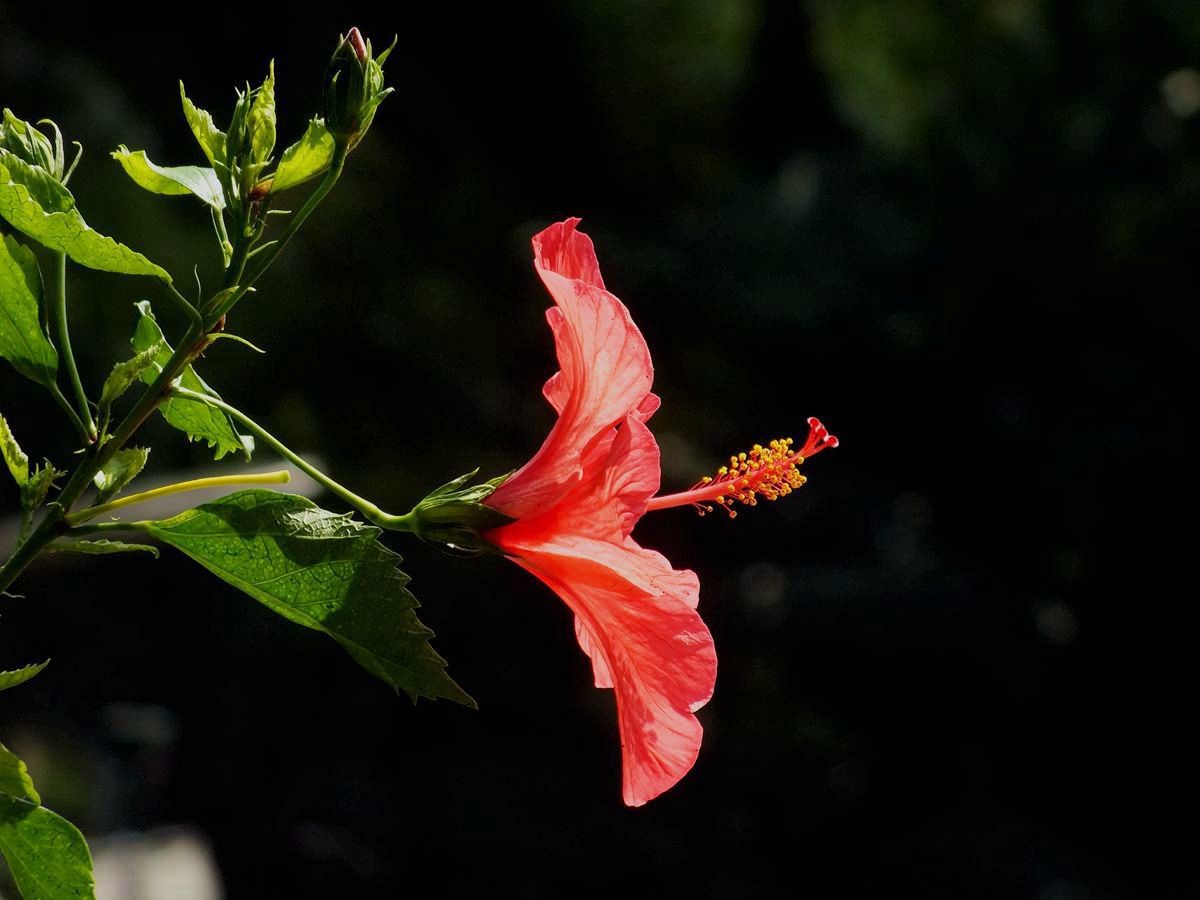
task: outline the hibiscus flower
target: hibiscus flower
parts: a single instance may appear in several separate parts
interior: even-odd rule
[[[685,493],[659,497],[661,453],[646,423],[661,402],[651,391],[653,368],[647,344],[622,302],[605,288],[590,238],[576,230],[577,218],[544,229],[533,240],[536,270],[556,303],[546,314],[555,339],[560,369],[546,382],[543,393],[559,417],[536,455],[489,496],[484,504],[516,520],[481,535],[550,587],[575,614],[577,640],[592,662],[596,687],[615,689],[622,750],[624,803],[641,806],[677,783],[694,766],[703,733],[695,714],[713,695],[717,666],[712,636],[697,612],[699,584],[693,571],[674,568],[663,555],[640,546],[630,534],[647,510],[692,504],[704,510],[783,495],[804,482],[795,465],[836,441],[814,418],[809,441],[801,452],[792,454],[790,441],[777,441],[732,458],[729,465]]]

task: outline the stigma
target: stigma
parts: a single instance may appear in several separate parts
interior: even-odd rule
[[[798,469],[803,462],[825,449],[838,446],[838,441],[816,417],[810,417],[808,436],[800,450],[794,450],[793,438],[778,438],[765,445],[756,444],[749,450],[730,457],[727,465],[722,465],[713,476],[703,476],[689,491],[652,498],[647,505],[648,511],[690,504],[703,516],[719,506],[733,518],[737,516],[737,505],[754,506],[762,499],[772,501],[788,495],[805,484],[807,479]]]

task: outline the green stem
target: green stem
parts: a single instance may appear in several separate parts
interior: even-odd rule
[[[207,477],[177,483],[130,495],[74,513],[63,516],[63,522],[69,526],[75,526],[95,517],[135,504],[174,494],[216,487],[231,486],[281,484],[287,483],[291,477],[287,469],[273,472]]]
[[[229,311],[254,285],[270,267],[307,219],[332,189],[342,174],[348,150],[344,143],[338,142],[335,147],[330,167],[320,185],[313,191],[274,244],[264,251],[250,274],[243,279],[240,271],[232,282],[227,278],[228,285],[237,283],[239,288],[221,302],[220,307],[208,313],[209,321],[214,323]],[[240,240],[238,248],[247,254],[250,248]],[[240,266],[244,268],[247,258],[243,255]]]
[[[205,404],[223,410],[258,439],[359,512],[369,521],[381,527],[392,530],[411,531],[412,517],[408,514],[397,516],[385,513],[374,504],[351,491],[310,464],[280,441],[264,428],[241,411],[218,398],[177,387],[170,392],[172,397]]]
[[[66,255],[62,252],[55,252],[55,267],[54,290],[48,310],[56,331],[60,354],[73,388],[78,406],[78,417],[84,426],[85,439],[90,443],[95,442],[97,438],[96,427],[91,415],[90,405],[79,374],[71,345],[67,315],[66,298]]]
[[[82,441],[86,444],[90,442],[90,437],[86,426],[56,383],[52,382],[46,385],[51,394],[75,427]]]
[[[165,280],[160,280],[160,284],[169,297],[184,313],[188,318],[190,327],[203,328],[203,320],[200,313],[193,304],[177,290],[172,282]]]

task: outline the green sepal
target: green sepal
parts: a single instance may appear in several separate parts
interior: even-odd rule
[[[172,281],[168,273],[141,254],[93,230],[83,219],[70,192],[42,167],[30,165],[8,151],[0,149],[0,216],[16,229],[49,249],[64,253],[79,265],[102,271],[155,277],[167,282]]]
[[[484,532],[517,521],[482,502],[510,476],[511,472],[476,485],[466,486],[479,473],[477,469],[456,478],[433,491],[417,504],[404,519],[411,524],[411,531],[421,539],[443,544],[456,552],[474,554],[491,552],[496,549],[480,536]]]
[[[232,452],[242,452],[248,461],[253,451],[253,443],[238,433],[229,417],[222,411],[201,403],[176,399],[167,399],[157,407],[169,424],[185,433],[191,441],[202,440],[214,449],[217,460]],[[166,342],[147,301],[135,303],[140,315],[132,342],[134,350],[139,353],[162,342],[154,366],[142,373],[142,380],[148,384],[155,382],[157,374],[172,356],[173,350]],[[192,391],[219,398],[189,364],[178,379],[181,386]]]
[[[71,552],[90,555],[105,555],[129,552],[147,552],[157,559],[160,555],[158,549],[151,545],[101,539],[99,540],[84,540],[62,541],[49,544],[45,547],[45,552]]]
[[[158,360],[166,346],[165,340],[160,340],[135,354],[131,359],[116,364],[103,384],[99,404],[101,410],[106,410],[150,369]]]
[[[43,292],[41,275],[33,252],[10,235],[4,235],[0,243],[0,356],[8,360],[18,372],[34,381],[47,386],[53,385],[57,376],[58,354],[43,329],[40,310]]]
[[[123,144],[111,154],[112,158],[118,161],[128,176],[139,186],[146,190],[156,194],[172,196],[193,195],[219,211],[225,207],[224,191],[215,170],[211,168],[196,166],[163,167],[152,162],[143,150],[132,152]]]
[[[66,473],[56,470],[47,460],[43,465],[35,467],[30,474],[28,481],[22,488],[21,497],[22,507],[27,511],[31,512],[37,509],[44,503],[55,480]]]
[[[48,659],[40,663],[28,665],[18,669],[12,670],[0,671],[0,692],[17,686],[33,678],[38,674],[49,664],[50,660]]]
[[[98,491],[95,504],[105,503],[126,487],[144,468],[150,452],[150,448],[130,447],[116,452],[97,472],[92,480]]]
[[[204,567],[290,621],[330,635],[364,668],[410,698],[446,698],[474,708],[476,703],[445,673],[445,662],[427,642],[434,635],[414,614],[419,604],[406,586],[410,578],[398,568],[399,556],[379,542],[380,529],[355,522],[350,514],[337,514],[321,509],[303,497],[267,490],[244,490],[166,520],[135,523],[155,538],[180,550]]]
[[[29,461],[27,456],[22,450],[5,418],[0,414],[0,454],[18,487],[23,490],[29,479]]]
[[[17,887],[23,897],[31,900],[95,900],[92,858],[83,835],[70,822],[44,807],[23,762],[0,743],[0,852],[5,858]]]
[[[216,126],[212,116],[206,111],[195,106],[187,97],[182,80],[179,86],[184,115],[196,139],[210,163],[218,172],[227,165],[226,151],[226,135]]]

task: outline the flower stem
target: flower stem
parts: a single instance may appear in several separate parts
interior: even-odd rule
[[[63,522],[69,526],[74,526],[96,517],[131,505],[174,494],[215,487],[249,485],[283,484],[290,481],[290,474],[286,469],[272,472],[209,477],[189,480],[130,495],[74,513],[63,516]]]
[[[72,384],[78,406],[78,418],[82,422],[85,439],[88,443],[94,443],[97,438],[96,427],[91,415],[90,406],[79,375],[71,344],[68,325],[66,299],[66,254],[62,252],[55,252],[55,263],[54,293],[48,306],[48,310],[56,331],[61,356],[69,378]]]
[[[285,445],[264,428],[240,410],[213,396],[202,394],[177,386],[169,392],[172,397],[206,404],[224,411],[261,441],[282,457],[292,463],[376,525],[394,530],[410,530],[403,527],[407,516],[393,516],[382,511],[375,504],[356,494],[313,466]]]
[[[56,383],[50,382],[47,387],[53,397],[73,424],[81,439],[85,444],[90,442],[90,437],[86,426]]]

